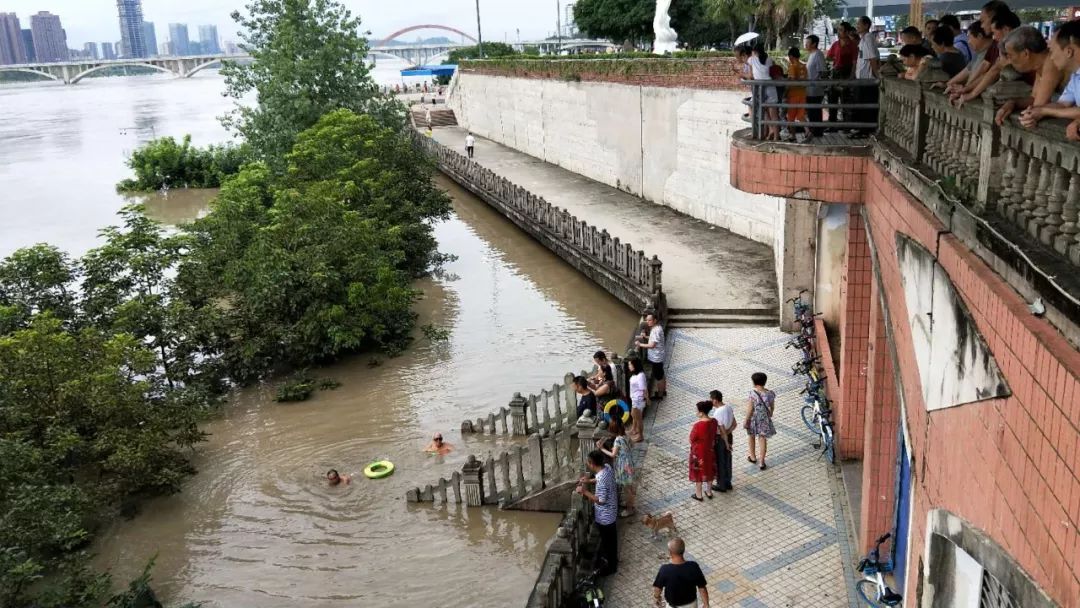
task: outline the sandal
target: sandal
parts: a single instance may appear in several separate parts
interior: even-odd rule
[[[755,460],[754,458],[748,456],[747,459],[748,462],[752,463],[757,464],[756,458]]]
[[[691,494],[691,498],[697,501],[702,502],[703,502],[703,498],[699,497],[695,494]]]
[[[759,468],[761,469],[759,470],[765,470],[767,469],[767,465],[763,462],[762,463]]]
[[[714,494],[713,493],[709,493],[704,495],[711,500],[714,498]]]

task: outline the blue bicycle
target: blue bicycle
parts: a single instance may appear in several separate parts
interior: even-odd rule
[[[856,583],[856,589],[861,599],[868,605],[874,607],[888,607],[901,605],[903,597],[889,588],[884,579],[884,574],[892,570],[891,564],[880,562],[880,546],[892,535],[888,533],[876,540],[875,548],[860,562],[858,569],[866,577]]]

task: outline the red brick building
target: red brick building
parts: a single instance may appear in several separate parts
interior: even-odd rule
[[[858,543],[864,552],[881,533],[894,532],[896,572],[907,606],[1080,606],[1080,296],[1080,243],[1077,220],[1080,197],[1080,149],[1064,140],[1064,124],[1045,122],[1033,131],[1009,123],[999,129],[989,120],[995,100],[991,91],[983,106],[954,110],[920,82],[885,82],[880,132],[868,144],[845,150],[825,146],[773,144],[737,139],[731,153],[731,183],[740,190],[797,199],[813,205],[847,207],[846,246],[841,273],[839,322],[827,328],[840,352],[826,355],[841,457],[863,461]]]

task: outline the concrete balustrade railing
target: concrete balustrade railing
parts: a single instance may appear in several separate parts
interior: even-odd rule
[[[1080,266],[1080,147],[1064,138],[1066,120],[1044,119],[1034,128],[1023,128],[1014,114],[1001,127],[994,122],[994,114],[1003,101],[1030,96],[1030,87],[1018,81],[998,83],[984,94],[982,99],[959,108],[952,106],[942,91],[932,88],[936,82],[883,79],[879,136],[903,152],[905,159],[930,168],[937,175],[945,194],[958,197],[978,216],[990,222],[1004,222],[1066,259],[1074,266]]]
[[[590,542],[590,538],[593,534],[593,504],[574,494],[570,506],[554,536],[549,543],[541,570],[525,608],[561,608],[567,606],[567,600],[572,596],[579,573],[584,567],[586,548],[595,544]]]
[[[590,225],[571,214],[459,153],[414,130],[412,136],[416,145],[433,156],[443,172],[497,209],[517,225],[623,302],[639,311],[655,308],[662,293],[662,263],[655,255],[650,257],[602,229]]]

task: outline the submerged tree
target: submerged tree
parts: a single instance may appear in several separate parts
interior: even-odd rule
[[[250,63],[227,62],[221,70],[226,80],[226,94],[237,100],[236,109],[222,120],[225,125],[240,134],[255,153],[274,171],[284,170],[284,158],[300,132],[312,126],[327,112],[343,108],[372,115],[385,125],[404,126],[404,115],[399,104],[383,94],[371,77],[367,59],[368,45],[360,30],[361,21],[335,0],[251,0],[244,15],[236,11],[231,15],[241,28],[242,48],[254,58]],[[244,105],[241,100],[253,93],[257,96],[255,105]]]

